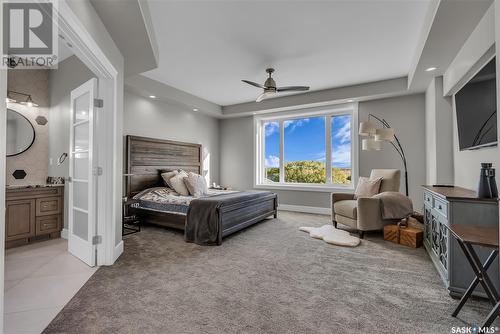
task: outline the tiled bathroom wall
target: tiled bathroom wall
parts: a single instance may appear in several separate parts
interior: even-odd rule
[[[7,185],[35,184],[44,184],[48,175],[49,137],[49,90],[48,82],[49,70],[18,70],[14,69],[8,71],[8,90],[21,92],[31,95],[34,102],[40,106],[36,107],[30,107],[17,103],[8,103],[7,107],[16,111],[26,117],[31,123],[35,130],[35,140],[32,146],[26,151],[18,155],[6,158],[6,171],[7,169],[6,182]],[[12,97],[17,100],[22,100],[23,96],[12,94]]]

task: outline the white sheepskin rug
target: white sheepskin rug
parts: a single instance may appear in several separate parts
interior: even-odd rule
[[[312,238],[321,239],[327,243],[341,246],[354,247],[358,246],[361,242],[359,238],[355,236],[352,236],[346,231],[338,229],[331,225],[324,225],[318,228],[314,227],[300,227],[299,230],[301,231],[308,232]]]

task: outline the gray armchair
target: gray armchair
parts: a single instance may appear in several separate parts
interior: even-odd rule
[[[358,231],[360,238],[363,238],[364,231],[381,230],[385,225],[393,222],[382,219],[380,204],[380,199],[376,198],[362,198],[354,199],[354,194],[338,193],[331,193],[332,207],[332,222],[336,228],[338,223],[345,225]],[[394,191],[399,192],[400,184],[400,170],[394,169],[375,169],[371,171],[370,178],[375,178],[382,177],[382,180],[379,192]]]

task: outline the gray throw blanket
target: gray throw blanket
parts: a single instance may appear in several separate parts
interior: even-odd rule
[[[271,193],[267,191],[245,191],[199,198],[191,201],[187,214],[185,233],[185,240],[188,242],[193,242],[200,245],[216,245],[222,236],[223,227],[220,222],[220,208],[243,201],[251,200]]]
[[[398,192],[383,192],[372,197],[373,198],[379,198],[381,203],[381,213],[383,219],[392,220],[400,219],[405,218],[413,212],[413,208],[411,200],[406,196]]]

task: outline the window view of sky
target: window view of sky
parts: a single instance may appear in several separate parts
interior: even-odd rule
[[[295,161],[302,161],[304,160],[325,162],[326,153],[325,148],[325,117],[316,117],[284,121],[284,128],[285,163]],[[351,115],[332,116],[332,167],[347,168],[351,167]],[[279,126],[279,122],[269,122],[264,124],[265,138],[265,167],[279,167],[279,149],[280,143]]]
[[[309,118],[290,120],[284,122],[284,162],[303,161],[316,161],[325,162],[326,153],[325,142],[325,117],[315,117],[313,118]]]
[[[332,167],[345,168],[351,168],[351,115],[342,115],[340,116],[336,116],[331,118],[332,124]]]

